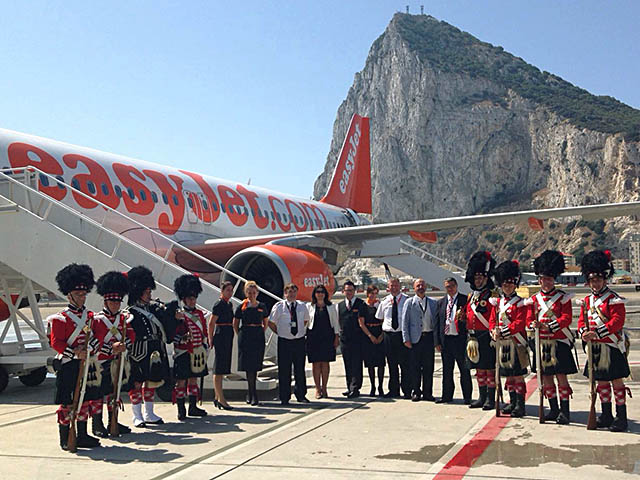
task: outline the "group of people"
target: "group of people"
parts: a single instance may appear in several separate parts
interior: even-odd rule
[[[220,409],[233,410],[225,398],[221,380],[231,372],[234,335],[238,341],[238,370],[246,372],[248,386],[247,403],[258,406],[257,375],[263,367],[266,328],[271,328],[278,338],[279,401],[285,406],[291,401],[293,372],[296,401],[308,404],[305,365],[307,358],[312,367],[316,399],[326,398],[329,373],[339,347],[343,357],[347,398],[359,397],[363,382],[363,366],[369,371],[370,395],[450,403],[454,394],[454,365],[458,365],[463,401],[471,408],[496,409],[496,365],[510,398],[502,412],[518,418],[525,414],[525,375],[539,363],[550,409],[544,419],[562,424],[570,423],[569,401],[572,391],[566,376],[577,372],[573,348],[571,295],[555,287],[555,280],[565,269],[562,253],[548,249],[533,262],[541,291],[526,300],[516,294],[521,275],[517,261],[506,261],[497,266],[489,252],[476,252],[470,259],[465,278],[473,292],[467,296],[461,295],[454,277],[444,280],[446,295],[437,301],[426,295],[427,284],[421,278],[413,281],[414,297],[403,294],[398,278],[388,279],[388,295],[379,301],[377,286],[367,286],[366,300],[356,297],[356,286],[349,280],[341,286],[345,298],[334,304],[325,285],[314,287],[309,304],[297,300],[298,288],[293,282],[284,287],[284,298],[270,309],[258,299],[257,283],[249,281],[244,284],[245,300],[233,310],[231,282],[221,284],[221,295],[208,318],[196,305],[202,287],[198,276],[189,274],[177,278],[173,288],[179,300],[165,304],[151,298],[155,283],[151,270],[141,265],[125,273],[109,271],[95,281],[89,265],[70,264],[57,273],[56,282],[69,304],[60,312],[49,317],[51,347],[57,352],[55,363],[57,416],[61,448],[66,450],[74,432],[77,447],[90,448],[100,445],[97,437],[130,433],[130,429],[117,421],[121,391],[128,390],[135,428],[164,422],[154,411],[155,390],[170,378],[175,379],[173,398],[179,420],[208,415],[198,405],[202,392],[199,382],[208,374],[207,363],[209,345],[214,348],[214,405]],[[625,313],[624,300],[606,285],[614,272],[609,251],[594,251],[584,256],[581,266],[592,292],[580,302],[581,312],[576,326],[583,343],[589,345],[602,412],[596,426],[622,432],[627,429],[625,378],[630,375],[624,331]],[[435,352],[442,357],[442,396],[436,400],[433,395]],[[90,312],[84,304],[95,283],[105,305],[101,312]],[[471,369],[475,370],[479,396],[472,402]],[[531,339],[535,331],[541,356],[537,362]],[[169,368],[168,343],[173,343],[173,371]],[[108,427],[103,424],[103,404],[107,403]],[[383,385],[386,366],[389,374],[386,394]],[[91,416],[93,437],[86,429]],[[126,295],[128,308],[121,308]],[[496,297],[494,278],[500,291]],[[617,408],[613,417],[612,398]]]

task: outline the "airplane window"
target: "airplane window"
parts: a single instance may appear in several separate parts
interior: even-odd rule
[[[278,220],[279,221],[281,221],[281,216],[279,212],[276,212]]]
[[[212,201],[211,204],[214,211],[217,211],[218,209],[217,204]]]
[[[193,208],[193,201],[191,197],[190,196],[186,199],[188,200],[188,204],[190,208]],[[293,310],[293,307],[292,308]]]
[[[208,210],[208,205],[206,201],[202,201],[202,203],[204,210]]]
[[[225,206],[226,205],[222,204],[219,206],[221,207],[221,211],[224,213],[226,213]]]
[[[316,220],[317,226],[318,228],[322,228],[321,224],[319,220]]]
[[[163,201],[165,205],[168,205],[168,198],[166,194],[164,193],[163,192],[162,197]]]
[[[178,206],[177,205],[179,204],[177,196],[174,194],[173,196],[172,194],[172,198],[174,205]]]
[[[254,209],[252,207],[251,212],[251,214],[254,218],[256,214]]]
[[[72,187],[79,190],[80,189],[80,185],[78,180],[75,177],[72,181]]]
[[[134,192],[132,188],[128,187],[130,188],[127,188],[127,192],[130,198],[133,199],[135,198]]]
[[[272,220],[275,220],[275,216],[273,212],[271,212],[271,216]]]
[[[101,189],[104,195],[107,196],[109,195],[109,191],[107,185],[104,183],[101,184]]]
[[[158,197],[156,193],[152,191],[151,194],[152,199],[154,203],[158,203]]]
[[[39,174],[40,182],[45,187],[49,185],[49,180],[47,176],[43,174]]]
[[[94,183],[90,181],[88,181],[87,184],[88,190],[91,194],[95,194],[96,192],[96,188]]]
[[[58,185],[57,183],[58,188],[62,189],[66,188],[64,186],[64,179],[63,177],[59,175],[60,176],[56,176],[57,181],[58,179]]]
[[[142,201],[146,201],[146,195],[144,191],[142,190],[140,190],[140,199],[141,197]]]
[[[285,214],[282,215],[284,221],[287,222],[287,215]]]
[[[121,198],[122,196],[122,191],[120,186],[116,185],[115,185],[114,189],[117,196],[117,197]]]

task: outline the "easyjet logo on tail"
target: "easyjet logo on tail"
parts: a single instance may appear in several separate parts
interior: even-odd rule
[[[339,184],[340,190],[343,194],[345,194],[353,170],[355,166],[355,158],[358,145],[360,141],[361,133],[360,124],[356,123],[354,132],[348,139],[348,143],[350,147],[340,180]]]

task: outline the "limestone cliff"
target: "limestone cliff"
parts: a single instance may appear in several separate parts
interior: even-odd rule
[[[355,75],[355,80],[337,114],[330,151],[322,174],[316,179],[314,193],[317,198],[325,193],[351,116],[354,112],[371,117],[373,219],[376,223],[412,219],[464,215],[519,208],[543,208],[640,199],[640,112],[609,97],[596,97],[493,46],[430,16],[396,14],[383,34],[373,43],[363,70]],[[555,232],[534,233],[518,226],[445,233],[437,249],[459,263],[475,247],[490,247],[502,259],[521,256],[523,261],[551,244],[577,255],[583,250],[611,243],[617,248],[620,234],[629,232],[637,224],[628,218],[609,222],[597,233],[581,236],[594,225],[556,224]],[[497,235],[492,243],[482,236]],[[627,257],[624,249],[617,256]],[[469,242],[469,232],[476,238]]]

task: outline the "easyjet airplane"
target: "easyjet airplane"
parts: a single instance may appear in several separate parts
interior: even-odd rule
[[[419,241],[434,241],[437,230],[486,224],[528,222],[534,229],[542,228],[544,219],[581,215],[588,218],[600,218],[636,214],[640,208],[640,202],[635,202],[525,211],[373,225],[360,215],[372,212],[371,196],[369,118],[353,115],[327,194],[319,201],[312,201],[248,185],[227,181],[201,174],[89,149],[25,134],[0,129],[0,168],[17,168],[32,166],[55,177],[39,176],[39,190],[99,221],[102,217],[101,207],[66,187],[71,186],[103,204],[115,209],[246,278],[256,280],[261,287],[281,296],[284,283],[292,281],[300,286],[300,298],[309,299],[312,287],[321,283],[333,287],[333,275],[349,255],[357,254],[368,242],[391,236],[408,235]],[[159,253],[166,247],[155,242],[144,229],[123,225],[109,225],[112,229]],[[172,260],[191,271],[198,272],[214,282],[220,280],[218,272],[211,272],[209,265],[179,252]]]

